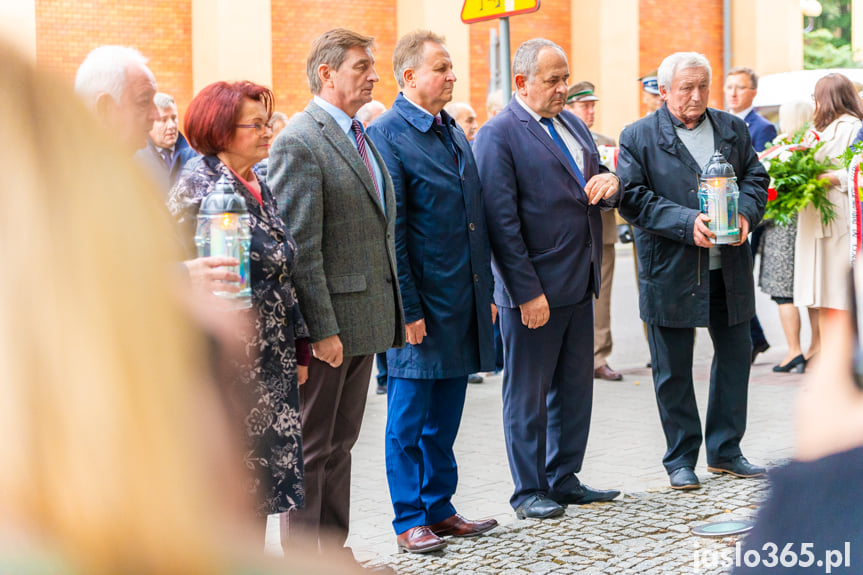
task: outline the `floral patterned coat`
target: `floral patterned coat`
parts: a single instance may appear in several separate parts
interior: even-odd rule
[[[237,376],[230,394],[233,405],[242,405],[246,441],[244,453],[246,468],[251,471],[249,490],[256,498],[256,510],[259,515],[282,512],[303,506],[304,497],[301,429],[295,339],[308,337],[308,329],[300,313],[291,279],[297,246],[278,214],[275,200],[264,180],[260,180],[263,206],[216,156],[203,156],[189,162],[169,195],[168,208],[181,224],[188,227],[188,239],[193,237],[200,201],[210,193],[221,176],[225,175],[234,183],[235,189],[245,200],[249,211],[252,233],[250,252],[251,282],[253,308],[257,313],[247,313],[248,321],[254,322],[254,329],[248,329],[245,342],[246,358],[242,365],[234,366]]]

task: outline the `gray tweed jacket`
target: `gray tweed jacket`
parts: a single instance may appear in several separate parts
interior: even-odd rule
[[[345,356],[355,356],[381,352],[391,347],[402,347],[405,342],[404,317],[397,278],[394,239],[396,208],[393,184],[384,162],[370,140],[366,139],[367,147],[374,155],[384,175],[386,210],[382,209],[370,175],[351,139],[342,131],[330,114],[311,101],[305,111],[292,119],[272,144],[269,160],[268,183],[276,197],[280,212],[299,248],[294,276],[299,302],[313,343],[338,333],[342,342]]]

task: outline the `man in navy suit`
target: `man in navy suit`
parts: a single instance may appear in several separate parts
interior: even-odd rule
[[[752,103],[757,93],[758,77],[752,69],[745,67],[737,67],[730,70],[726,78],[724,91],[728,109],[731,113],[744,120],[750,133],[752,144],[756,152],[761,152],[776,138],[777,132],[774,125],[754,110]],[[752,341],[751,363],[755,362],[756,356],[770,348],[757,315],[750,320],[750,334]],[[753,256],[757,253],[763,228],[758,227],[752,230],[751,248]]]
[[[492,248],[495,279],[495,302],[499,307],[505,352],[503,384],[503,421],[509,461],[515,489],[510,501],[518,517],[546,518],[563,514],[563,505],[613,500],[620,492],[590,489],[574,475],[581,470],[589,430],[593,389],[593,297],[599,292],[602,245],[601,207],[609,209],[616,205],[619,180],[600,164],[597,150],[586,124],[564,109],[569,77],[568,61],[561,47],[541,37],[523,43],[515,53],[512,66],[516,95],[509,105],[479,131],[473,147],[483,186],[483,197]]]
[[[422,29],[400,38],[393,52],[393,69],[401,91],[391,109],[369,126],[368,135],[377,146],[394,183],[396,202],[395,244],[399,283],[402,293],[408,346],[388,351],[387,421],[385,441],[387,479],[395,514],[394,525],[399,550],[422,553],[445,547],[444,536],[471,537],[495,528],[497,520],[470,521],[457,514],[451,502],[458,480],[453,446],[460,423],[469,374],[494,368],[492,282],[489,244],[482,205],[480,181],[468,141],[454,119],[442,110],[452,97],[456,77],[442,37]]]
[[[730,70],[726,78],[724,89],[728,110],[733,114],[744,120],[749,130],[755,151],[759,153],[765,149],[766,145],[776,139],[777,133],[774,125],[755,111],[752,105],[757,92],[758,78],[754,71],[746,67],[737,67]]]

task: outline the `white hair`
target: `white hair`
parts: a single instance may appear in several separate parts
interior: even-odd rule
[[[361,107],[356,114],[356,118],[365,125],[381,114],[386,111],[386,106],[381,102],[377,100],[372,100]]]
[[[470,112],[475,114],[475,113],[472,107],[469,103],[458,101],[453,101],[445,105],[445,109],[450,116],[456,119],[460,119],[462,114]]]
[[[164,109],[168,109],[176,106],[174,98],[168,94],[159,92],[155,94],[154,99],[154,103],[160,110]]]
[[[670,90],[672,85],[673,79],[678,70],[693,68],[702,68],[706,69],[708,77],[708,84],[712,79],[712,70],[709,61],[704,55],[694,52],[677,52],[666,57],[660,65],[657,73],[658,85],[666,90]]]
[[[147,59],[137,49],[116,45],[105,45],[96,48],[89,53],[78,69],[75,80],[75,91],[90,108],[95,107],[96,101],[101,94],[109,94],[115,102],[119,102],[126,87],[126,71],[129,66],[137,65],[141,66],[155,83],[155,79],[152,73],[146,65]]]

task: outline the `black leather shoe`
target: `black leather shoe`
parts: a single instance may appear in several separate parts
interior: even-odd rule
[[[787,363],[783,365],[778,365],[774,366],[772,371],[778,373],[787,373],[793,370],[799,373],[803,373],[806,366],[806,360],[802,354],[799,354]]]
[[[727,473],[742,478],[750,478],[762,476],[766,473],[766,468],[751,464],[744,456],[740,455],[728,461],[711,464],[709,464],[707,468],[709,472],[717,474]]]
[[[751,358],[751,364],[754,364],[758,355],[768,350],[770,346],[766,340],[763,340],[753,345],[752,353]]]
[[[692,467],[682,467],[673,471],[669,474],[670,484],[673,489],[684,490],[692,490],[700,488],[700,482]]]
[[[538,493],[532,495],[520,505],[516,508],[516,516],[520,519],[530,518],[541,519],[556,517],[564,514],[565,509],[553,500],[547,498],[543,495]]]
[[[549,493],[548,498],[553,500],[561,505],[577,504],[578,505],[587,504],[595,502],[605,502],[610,501],[620,495],[620,491],[616,490],[600,490],[591,488],[584,484],[579,483],[577,487],[571,491],[562,493],[556,492]]]
[[[379,395],[386,395],[387,393],[387,384],[378,384],[376,387],[376,394]]]

